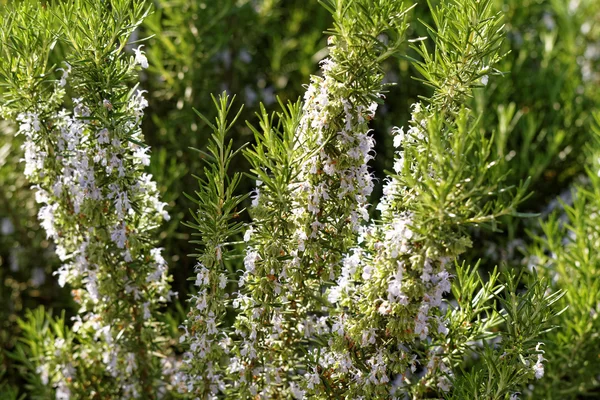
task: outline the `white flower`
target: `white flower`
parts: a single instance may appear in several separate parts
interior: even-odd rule
[[[66,265],[62,265],[58,270],[53,273],[53,275],[58,275],[58,283],[60,287],[64,287],[68,280],[69,275],[70,277],[70,272]]]
[[[220,274],[219,279],[219,286],[222,290],[223,289],[226,287],[227,283],[227,278],[225,274]]]
[[[544,375],[544,367],[541,361],[545,361],[545,358],[543,358],[542,354],[538,354],[538,359],[536,363],[534,364],[533,369],[535,374],[535,378],[537,379],[541,379]]]
[[[197,298],[196,307],[199,311],[202,311],[206,309],[208,305],[207,303],[206,290],[202,290]]]
[[[97,302],[99,301],[99,296],[97,279],[97,275],[95,271],[90,271],[89,270],[87,278],[83,281],[85,281],[86,289],[88,292],[92,301]]]
[[[390,302],[386,301],[383,301],[379,307],[378,310],[379,313],[383,315],[388,315],[390,314],[392,310]]]
[[[140,145],[134,152],[133,157],[137,159],[141,164],[145,166],[149,166],[150,164],[150,156],[148,153],[151,147],[147,146],[141,147]]]
[[[110,143],[110,139],[108,135],[108,129],[104,128],[105,129],[101,129],[96,135],[97,140],[98,138],[98,143],[102,144],[106,144]]]
[[[243,238],[245,242],[249,242],[251,239],[252,235],[254,231],[253,227],[251,225],[246,231]]]
[[[145,45],[140,45],[137,49],[133,49],[133,50],[135,54],[135,63],[139,64],[142,68],[148,68],[149,64],[147,59],[141,49]]]
[[[122,224],[117,224],[113,229],[111,232],[111,240],[118,245],[116,246],[120,248],[125,248],[125,243],[127,239],[125,222],[120,223]]]
[[[542,352],[540,353],[544,353],[546,352],[539,347],[545,344],[543,342],[539,342],[536,344],[535,351],[539,353]]]
[[[438,333],[439,333],[445,336],[446,335],[448,334],[449,330],[446,325],[445,321],[444,321],[440,319],[436,322],[438,322]]]
[[[344,287],[340,284],[331,288],[328,294],[328,301],[333,304],[338,302],[341,297],[343,288]]]
[[[447,392],[449,391],[451,387],[451,383],[449,379],[445,376],[442,376],[439,381],[437,386],[442,390],[442,391]]]
[[[290,384],[290,390],[293,397],[297,400],[304,400],[306,395],[306,392],[300,389],[300,388],[296,383],[292,382]]]
[[[318,386],[321,382],[320,376],[318,372],[314,369],[312,374],[308,374],[307,378],[308,382],[307,386],[309,390],[310,389],[314,389],[317,384]]]
[[[129,108],[133,111],[135,115],[139,116],[143,116],[143,109],[148,106],[148,101],[144,98],[144,94],[148,91],[144,90],[137,90],[131,97],[129,100]]]
[[[49,383],[49,365],[45,363],[43,364],[38,366],[36,370],[36,371],[40,376],[40,378],[43,384],[46,385]]]
[[[38,213],[38,217],[41,221],[41,225],[45,230],[48,238],[54,238],[57,236],[57,232],[55,228],[55,213],[58,208],[58,203],[53,205],[48,205],[41,207]]]
[[[375,344],[376,342],[376,332],[374,328],[371,328],[364,330],[362,334],[362,338],[361,342],[362,346],[367,346],[370,344]]]
[[[20,122],[19,129],[19,133],[22,133],[29,137],[31,137],[32,132],[38,132],[41,130],[41,126],[38,115],[34,113],[28,112],[30,113],[22,113],[17,116],[17,121]]]
[[[391,302],[395,298],[399,298],[402,294],[401,285],[402,287],[403,269],[403,265],[399,260],[397,263],[397,271],[392,280],[389,282],[387,291]]]
[[[117,215],[120,219],[124,218],[131,208],[130,202],[128,197],[127,192],[118,192],[115,197],[114,203]]]
[[[345,256],[342,262],[343,264],[343,274],[349,276],[354,275],[357,269],[361,262],[361,251],[359,248],[355,248],[352,256]]]
[[[67,68],[66,69],[60,68],[57,70],[62,71],[63,71],[63,73],[60,80],[59,81],[59,86],[63,87],[66,86],[67,80],[68,77],[71,71],[71,67],[69,63],[65,62],[65,64]]]
[[[415,325],[414,332],[419,335],[421,340],[425,340],[429,332],[428,321],[429,318],[427,314],[428,314],[429,306],[424,302],[420,307],[417,317],[415,320]]]
[[[210,282],[209,277],[209,271],[206,267],[201,264],[199,264],[200,268],[197,271],[197,277],[195,283],[195,285],[199,287],[204,286],[208,286]]]
[[[56,389],[56,400],[70,400],[71,396],[71,393],[65,381],[60,381]]]
[[[362,277],[365,281],[366,280],[370,279],[372,275],[373,271],[373,267],[371,265],[367,265],[363,268]]]
[[[404,163],[404,159],[401,157],[397,157],[394,161],[393,170],[398,174],[400,174],[402,171]]]
[[[249,249],[244,259],[244,265],[248,273],[254,273],[255,269],[255,262],[260,258],[259,254],[256,250],[250,249]]]
[[[536,379],[541,379],[544,375],[544,367],[542,362],[546,360],[543,356],[542,354],[546,352],[539,347],[545,343],[539,342],[538,342],[535,348],[535,351],[538,352],[537,358],[538,357],[537,361],[534,365],[533,368],[535,375]]]
[[[170,216],[166,210],[163,209],[169,204],[159,201],[158,197],[154,195],[151,199],[151,203],[152,202],[154,207],[158,213],[162,216],[163,220],[168,221],[170,220]]]
[[[401,146],[404,139],[405,134],[403,128],[404,127],[397,128],[397,127],[392,130],[392,132],[394,135],[393,141],[393,145],[397,148]]]

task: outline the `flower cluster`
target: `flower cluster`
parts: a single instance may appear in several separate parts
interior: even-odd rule
[[[224,298],[228,280],[225,274],[216,272],[218,268],[209,269],[200,262],[196,267],[196,276],[195,285],[199,290],[197,295],[191,296],[190,300],[193,308],[190,314],[190,318],[183,326],[185,332],[180,338],[180,342],[188,341],[189,349],[184,355],[184,366],[177,375],[177,382],[180,392],[186,393],[209,394],[215,396],[220,392],[225,392],[224,376],[220,372],[220,363],[222,358],[228,351],[228,343],[217,326],[219,319],[225,311],[225,304],[214,300]],[[214,259],[218,264],[221,260]]]
[[[296,200],[293,205],[294,213],[298,217],[300,226],[295,234],[299,248],[304,248],[305,236],[314,239],[323,236],[325,232],[336,230],[337,220],[330,221],[326,218],[337,218],[347,223],[352,230],[358,231],[362,221],[369,221],[368,199],[373,189],[372,177],[368,169],[368,163],[373,157],[374,140],[369,134],[368,121],[374,118],[378,103],[372,102],[362,106],[360,95],[367,97],[367,93],[353,93],[352,82],[346,81],[341,82],[335,78],[341,74],[339,64],[336,64],[336,53],[342,51],[338,46],[330,46],[330,57],[321,62],[323,77],[313,76],[304,98],[303,116],[299,126],[298,151],[311,155],[301,167],[298,179],[302,184],[294,189]],[[375,69],[372,73],[382,82],[383,77],[381,73]],[[335,204],[342,213],[338,216],[334,211],[328,212]],[[377,91],[372,96],[382,96]]]
[[[416,351],[421,343],[431,343],[443,338],[448,332],[444,317],[446,306],[443,300],[444,295],[450,292],[450,274],[446,268],[451,257],[442,249],[434,247],[414,231],[412,214],[405,205],[411,198],[411,193],[398,176],[391,176],[385,185],[384,195],[378,206],[382,219],[362,229],[359,239],[361,246],[355,248],[345,256],[341,273],[336,285],[329,289],[328,297],[331,302],[338,305],[339,312],[330,345],[332,351],[329,362],[322,366],[328,370],[333,382],[337,382],[347,395],[357,396],[369,393],[384,396],[391,396],[402,386],[414,379],[417,365],[422,365],[417,378],[450,373],[449,367],[445,364],[442,347],[434,347],[425,354]],[[398,174],[412,170],[409,159],[404,157],[402,148],[424,141],[426,136],[424,131],[428,112],[417,103],[413,107],[411,127],[406,134],[400,129],[394,129],[394,143],[397,148],[395,168]],[[382,362],[362,365],[355,363],[346,355],[359,345],[362,352]],[[450,382],[444,375],[436,384],[442,391],[449,391]],[[392,380],[396,383],[391,386],[387,384]]]

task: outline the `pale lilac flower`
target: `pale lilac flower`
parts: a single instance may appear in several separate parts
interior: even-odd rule
[[[135,54],[135,62],[138,64],[143,68],[148,68],[149,64],[147,58],[144,53],[141,49],[145,45],[141,45],[137,48],[134,48],[133,50]]]
[[[71,71],[71,66],[69,63],[65,62],[64,64],[66,65],[66,69],[60,68],[56,70],[61,71],[63,72],[61,77],[59,81],[59,86],[63,87],[66,86],[67,82],[67,79]]]

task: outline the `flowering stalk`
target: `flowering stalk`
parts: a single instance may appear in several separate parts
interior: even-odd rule
[[[19,124],[19,132],[25,136],[25,173],[36,189],[36,197],[41,206],[38,216],[48,236],[56,245],[56,251],[63,264],[57,272],[60,285],[69,284],[80,311],[73,329],[79,341],[61,342],[60,351],[49,352],[42,361],[41,370],[49,372],[50,380],[57,388],[57,398],[80,398],[91,393],[101,397],[157,398],[164,385],[163,361],[155,355],[163,351],[160,337],[161,325],[154,317],[159,307],[170,299],[167,266],[160,249],[154,246],[154,232],[162,220],[169,219],[151,176],[143,171],[149,163],[148,147],[144,145],[140,127],[146,102],[141,91],[132,90],[130,85],[136,74],[136,65],[147,63],[139,48],[134,59],[122,52],[128,38],[148,12],[143,1],[114,0],[110,7],[91,1],[80,1],[45,11],[28,9],[37,18],[46,21],[56,17],[63,30],[54,34],[70,50],[58,81],[46,81],[47,66],[34,55],[52,48],[51,43],[29,42],[42,48],[20,50],[9,44],[17,36],[22,10],[17,9],[4,17],[16,26],[2,46],[7,58],[2,67],[4,72],[16,65],[24,75],[3,75],[16,90],[10,92],[13,102],[3,109],[5,117],[14,117]],[[68,85],[73,94],[72,106],[60,107]],[[30,73],[31,68],[43,72],[35,76]],[[47,27],[40,32],[57,32]]]
[[[409,130],[394,129],[394,145],[398,148],[394,167],[396,174],[389,176],[380,205],[381,219],[370,225],[360,239],[364,243],[347,254],[343,261],[343,269],[337,285],[329,291],[329,300],[339,305],[337,319],[333,327],[332,352],[322,365],[341,395],[352,397],[384,398],[411,393],[417,398],[431,390],[449,392],[452,375],[447,337],[449,332],[444,297],[451,289],[451,275],[447,266],[471,245],[465,227],[471,224],[482,225],[508,213],[512,213],[525,194],[525,188],[521,187],[510,201],[489,200],[490,195],[502,196],[503,190],[493,185],[483,192],[491,177],[487,142],[464,103],[471,90],[499,59],[499,46],[502,40],[500,18],[492,13],[490,1],[471,2],[458,0],[432,10],[436,28],[429,28],[437,47],[432,55],[423,44],[415,48],[424,60],[415,64],[427,83],[435,89],[432,97],[414,105]],[[452,36],[448,32],[459,32]]]
[[[322,297],[324,284],[337,276],[340,257],[358,231],[361,220],[368,220],[367,199],[374,187],[367,165],[372,156],[373,141],[368,132],[368,121],[372,119],[383,92],[381,62],[397,52],[407,26],[405,19],[408,10],[397,2],[383,1],[370,9],[370,19],[362,11],[366,4],[360,1],[338,1],[324,3],[337,20],[329,42],[330,57],[322,62],[323,77],[312,77],[300,117],[292,105],[282,117],[283,132],[273,134],[269,117],[264,114],[261,126],[265,134],[261,136],[255,132],[259,146],[247,156],[253,164],[258,184],[252,210],[255,224],[248,233],[249,245],[245,259],[245,271],[240,280],[243,291],[242,309],[236,326],[241,333],[240,361],[234,364],[242,366],[250,395],[280,396],[286,393],[302,398],[305,388],[314,388],[313,361],[300,349],[329,331],[326,315],[321,312],[326,303]],[[260,382],[248,382],[253,375],[261,376]],[[300,375],[306,375],[305,382],[295,382]],[[387,35],[390,43],[384,44],[381,35]],[[280,163],[287,168],[277,170]],[[279,223],[273,226],[275,217]]]
[[[233,244],[229,241],[242,231],[243,223],[234,221],[243,210],[237,208],[247,196],[234,195],[242,174],[236,173],[230,178],[227,173],[229,165],[237,152],[232,152],[232,142],[226,143],[226,136],[242,110],[229,122],[227,118],[232,105],[228,97],[224,94],[217,100],[213,98],[218,111],[218,115],[214,124],[200,114],[201,117],[214,132],[205,156],[209,161],[204,170],[204,177],[199,180],[199,188],[193,201],[199,206],[194,215],[195,222],[187,224],[200,232],[200,240],[193,242],[200,245],[194,285],[198,287],[198,293],[190,298],[191,308],[183,327],[185,332],[179,340],[189,346],[189,350],[185,353],[181,371],[178,375],[179,390],[203,398],[215,397],[219,392],[226,392],[226,375],[224,371],[228,364],[226,360],[231,346],[224,323],[224,319],[231,302],[226,293],[230,278],[224,265],[234,253],[229,247]]]
[[[252,167],[251,171],[258,181],[250,210],[253,221],[244,234],[244,240],[249,243],[244,260],[244,270],[238,280],[239,289],[233,302],[234,308],[238,310],[234,325],[235,330],[230,336],[232,343],[230,364],[228,369],[233,393],[241,397],[258,395],[276,398],[288,395],[290,381],[297,380],[297,362],[294,357],[298,350],[288,338],[288,326],[283,325],[283,313],[295,314],[298,310],[293,303],[284,304],[277,301],[286,289],[284,281],[275,277],[285,275],[289,259],[286,254],[292,247],[291,242],[293,214],[290,209],[292,194],[288,185],[297,179],[299,165],[307,156],[293,152],[295,137],[301,114],[300,103],[290,104],[277,116],[278,122],[263,109],[260,118],[260,129],[251,126],[257,142],[244,152]]]

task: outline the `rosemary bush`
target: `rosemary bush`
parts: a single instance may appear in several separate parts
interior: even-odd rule
[[[0,299],[8,305],[1,311],[0,398],[67,399],[458,399],[577,398],[599,394],[596,262],[600,112],[597,108],[598,6],[592,1],[534,1],[456,0],[401,3],[395,0],[251,1],[82,0],[41,2],[24,0],[3,6],[0,21],[0,114],[4,120],[0,128]]]

